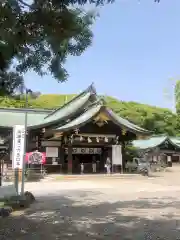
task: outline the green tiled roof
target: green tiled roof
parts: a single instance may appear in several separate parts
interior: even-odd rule
[[[111,116],[112,120],[113,120],[123,127],[128,129],[137,133],[143,133],[143,134],[145,133],[150,134],[150,132],[149,131],[142,128],[134,124],[123,118],[119,116],[110,109],[107,110],[109,115]]]
[[[170,137],[171,142],[179,147],[180,147],[180,138],[178,137]]]
[[[48,114],[47,118],[51,118],[52,116],[56,116],[61,112],[62,116],[61,114],[61,118],[63,115],[68,115],[65,113],[69,111],[71,114],[72,112],[72,108],[74,111],[73,107],[77,108],[78,110],[78,107],[82,105],[88,100],[89,100],[89,97],[93,94],[91,93],[96,91],[95,90],[93,86],[93,84],[92,83],[89,87],[78,95],[74,97],[69,101],[62,106]]]
[[[148,131],[137,126],[122,118],[118,116],[110,110],[104,107],[102,101],[100,100],[98,101],[100,102],[94,105],[81,115],[75,119],[68,123],[60,127],[55,129],[55,131],[65,132],[66,131],[79,127],[83,124],[83,125],[93,118],[95,116],[100,112],[102,107],[103,107],[103,111],[104,109],[110,117],[113,122],[121,127],[123,127],[127,129],[127,130],[135,133],[136,134],[149,134],[149,131]]]
[[[73,114],[78,112],[85,104],[88,101],[91,94],[92,93],[88,92],[84,94],[85,95],[78,98],[77,98],[72,102],[68,104],[63,106],[57,110],[51,113],[43,119],[36,124],[31,124],[30,127],[34,128],[38,127],[42,127],[46,126],[50,123],[54,123],[58,121],[60,125],[61,121],[62,121],[71,117]]]
[[[136,134],[149,134],[149,131],[145,130],[115,114],[112,110],[106,108],[104,103],[101,98],[96,95],[96,91],[92,83],[87,89],[67,103],[61,107],[53,111],[39,112],[36,110],[28,110],[28,127],[31,129],[36,128],[40,128],[48,126],[54,124],[58,124],[58,128],[54,131],[66,131],[70,129],[75,128],[87,122],[93,118],[97,114],[98,114],[102,107],[107,113],[112,121],[120,127],[124,127],[129,131],[133,132]],[[15,125],[23,125],[25,117],[25,110],[14,111],[0,111],[0,126],[5,127],[12,127]]]
[[[92,94],[93,87],[92,85],[87,88],[87,89],[67,103],[61,107],[53,111],[46,111],[42,112],[42,110],[35,110],[31,110],[27,109],[28,115],[28,127],[31,128],[39,128],[47,126],[54,123],[58,122],[60,125],[62,121],[67,120],[75,114],[73,113],[77,113],[81,111],[82,111],[83,107],[85,107],[88,102],[90,97]],[[22,125],[24,124],[25,114],[26,110],[24,109],[0,109],[0,126],[5,127],[12,127],[15,125]]]
[[[177,138],[170,137],[164,136],[154,136],[148,139],[140,140],[134,140],[133,142],[133,146],[140,149],[146,149],[155,148],[161,145],[166,141],[167,141],[176,147],[180,147],[180,140]]]
[[[25,112],[23,111],[4,111],[1,110],[0,113],[0,126],[5,127],[10,127],[10,128],[14,126],[15,125],[23,125],[25,120]],[[43,121],[45,116],[47,116],[47,113],[29,112],[28,113],[28,125],[33,125],[37,124],[42,121]]]
[[[68,123],[60,127],[55,129],[55,131],[58,131],[63,132],[68,130],[71,129],[81,126],[81,125],[86,123],[99,112],[102,106],[101,104],[97,104],[93,106],[86,111],[81,115],[75,119]]]

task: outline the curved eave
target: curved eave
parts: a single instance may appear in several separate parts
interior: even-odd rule
[[[152,139],[152,138],[144,140],[134,140],[133,142],[133,146],[138,149],[144,150],[148,149],[152,149],[158,147],[164,143],[166,141],[167,137],[160,137],[162,138]]]
[[[171,144],[175,147],[180,149],[180,146],[174,142],[174,141],[169,138],[167,138],[170,143]]]
[[[91,121],[92,118],[96,117],[97,113],[98,115],[102,107],[102,105],[101,104],[97,104],[93,106],[81,115],[75,119],[68,123],[58,128],[52,130],[56,132],[57,131],[64,132],[68,131],[72,129],[81,127],[86,124],[90,121]]]
[[[153,149],[159,147],[167,141],[175,147],[180,149],[180,146],[175,143],[168,137],[162,137],[158,139],[158,138],[156,139],[155,137],[154,139],[152,138],[146,140],[137,140],[133,141],[134,148],[135,146],[138,149],[142,150]],[[146,142],[146,145],[144,146],[142,145]],[[149,141],[149,146],[148,144]],[[144,143],[142,142],[144,141]]]
[[[170,141],[178,147],[180,147],[180,140],[178,136],[178,138],[174,137],[170,137]]]
[[[75,128],[78,128],[84,125],[90,121],[91,121],[91,119],[97,116],[100,112],[102,108],[106,111],[109,117],[109,119],[121,128],[124,128],[131,132],[135,134],[149,134],[149,131],[143,129],[135,125],[124,119],[119,117],[112,112],[109,111],[105,108],[104,108],[102,104],[97,104],[93,106],[81,115],[75,119],[68,123],[60,127],[53,130],[53,131],[64,132],[68,131]]]
[[[91,92],[87,92],[84,96],[82,96],[79,98],[75,100],[69,105],[64,108],[60,109],[59,110],[59,111],[55,113],[47,118],[46,118],[41,122],[39,124],[33,125],[29,125],[28,128],[31,129],[43,128],[48,126],[51,125],[55,124],[62,121],[67,120],[73,116],[76,113],[80,111],[85,107],[91,95]]]
[[[90,95],[93,93],[95,93],[95,89],[93,85],[93,82],[88,88],[81,93],[74,97],[69,101],[62,106],[48,114],[45,118],[45,119],[50,117],[58,112],[63,110],[64,108],[68,108],[68,106],[72,104],[74,105],[76,102],[77,101],[87,94],[88,93],[90,93]]]
[[[146,135],[150,135],[150,131],[144,129],[134,124],[123,118],[122,118],[116,114],[110,109],[106,108],[107,115],[108,115],[111,120],[112,121],[118,125],[122,128],[122,127],[133,133],[137,134]]]

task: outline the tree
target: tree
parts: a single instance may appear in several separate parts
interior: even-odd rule
[[[7,76],[6,81],[2,79],[1,88],[1,95],[4,90],[4,94],[11,93],[11,91],[7,91],[6,86],[7,81],[9,87],[11,84],[11,76],[13,73],[13,78],[17,77],[17,86],[22,75],[31,69],[40,75],[50,73],[59,81],[63,81],[67,80],[68,74],[64,66],[65,61],[69,55],[78,56],[82,54],[85,50],[91,44],[93,35],[90,28],[96,16],[94,12],[87,12],[70,4],[76,1],[38,0],[31,1],[13,0],[2,0],[0,4],[0,71]],[[9,70],[13,65],[13,70],[9,71]]]
[[[68,77],[68,73],[64,67],[64,63],[69,55],[78,56],[82,54],[85,50],[91,44],[93,35],[91,30],[91,26],[96,16],[95,12],[87,12],[79,7],[89,2],[95,6],[114,2],[113,0],[30,0],[1,0],[0,5],[0,69],[7,77],[9,87],[11,84],[11,75],[13,74],[14,81],[17,76],[17,86],[22,75],[31,69],[41,76],[45,74],[52,74],[54,78],[61,82],[66,81]],[[7,94],[12,92],[5,88],[6,84],[2,81],[0,94]],[[10,74],[9,70],[13,66],[13,70]],[[154,0],[155,2],[159,2],[159,0]]]
[[[15,91],[19,90],[24,84],[24,82],[23,77],[18,74],[18,73],[11,71],[5,72],[7,71],[1,71],[0,69],[0,96],[13,95]]]
[[[114,110],[117,114],[142,127],[146,129],[154,132],[154,134],[160,134],[164,133],[170,136],[178,135],[176,134],[180,132],[180,128],[178,126],[178,116],[170,111],[169,109],[155,107],[144,104],[142,104],[134,102],[127,102],[119,101],[114,98],[108,97],[106,98],[107,104],[108,106]]]

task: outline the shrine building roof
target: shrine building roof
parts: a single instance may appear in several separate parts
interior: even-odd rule
[[[150,132],[132,123],[116,114],[112,110],[107,107],[105,102],[102,98],[97,95],[96,90],[92,83],[88,88],[68,102],[62,106],[55,110],[31,109],[0,109],[0,127],[6,127],[11,128],[15,125],[24,125],[25,113],[26,111],[28,115],[28,129],[36,129],[49,127],[53,127],[54,131],[59,131],[64,132],[83,125],[92,120],[103,112],[107,119],[113,122],[120,127],[131,132],[139,134],[150,134]]]

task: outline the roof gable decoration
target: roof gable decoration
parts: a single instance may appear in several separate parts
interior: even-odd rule
[[[102,105],[102,102],[94,104],[94,105],[79,116],[70,122],[66,124],[55,129],[53,130],[55,131],[59,131],[63,132],[71,130],[77,128],[84,125],[90,121],[94,119],[95,119],[95,122],[98,122],[100,119],[99,126],[101,126],[105,123],[102,121],[106,115],[106,120],[104,120],[108,122],[110,120],[114,122],[115,124],[119,125],[119,127],[123,128],[123,134],[125,135],[127,131],[134,132],[132,133],[139,134],[149,134],[149,131],[143,129],[118,116],[114,113]]]
[[[103,112],[100,112],[93,120],[95,124],[96,124],[100,127],[101,127],[108,123],[109,119],[107,115]]]

